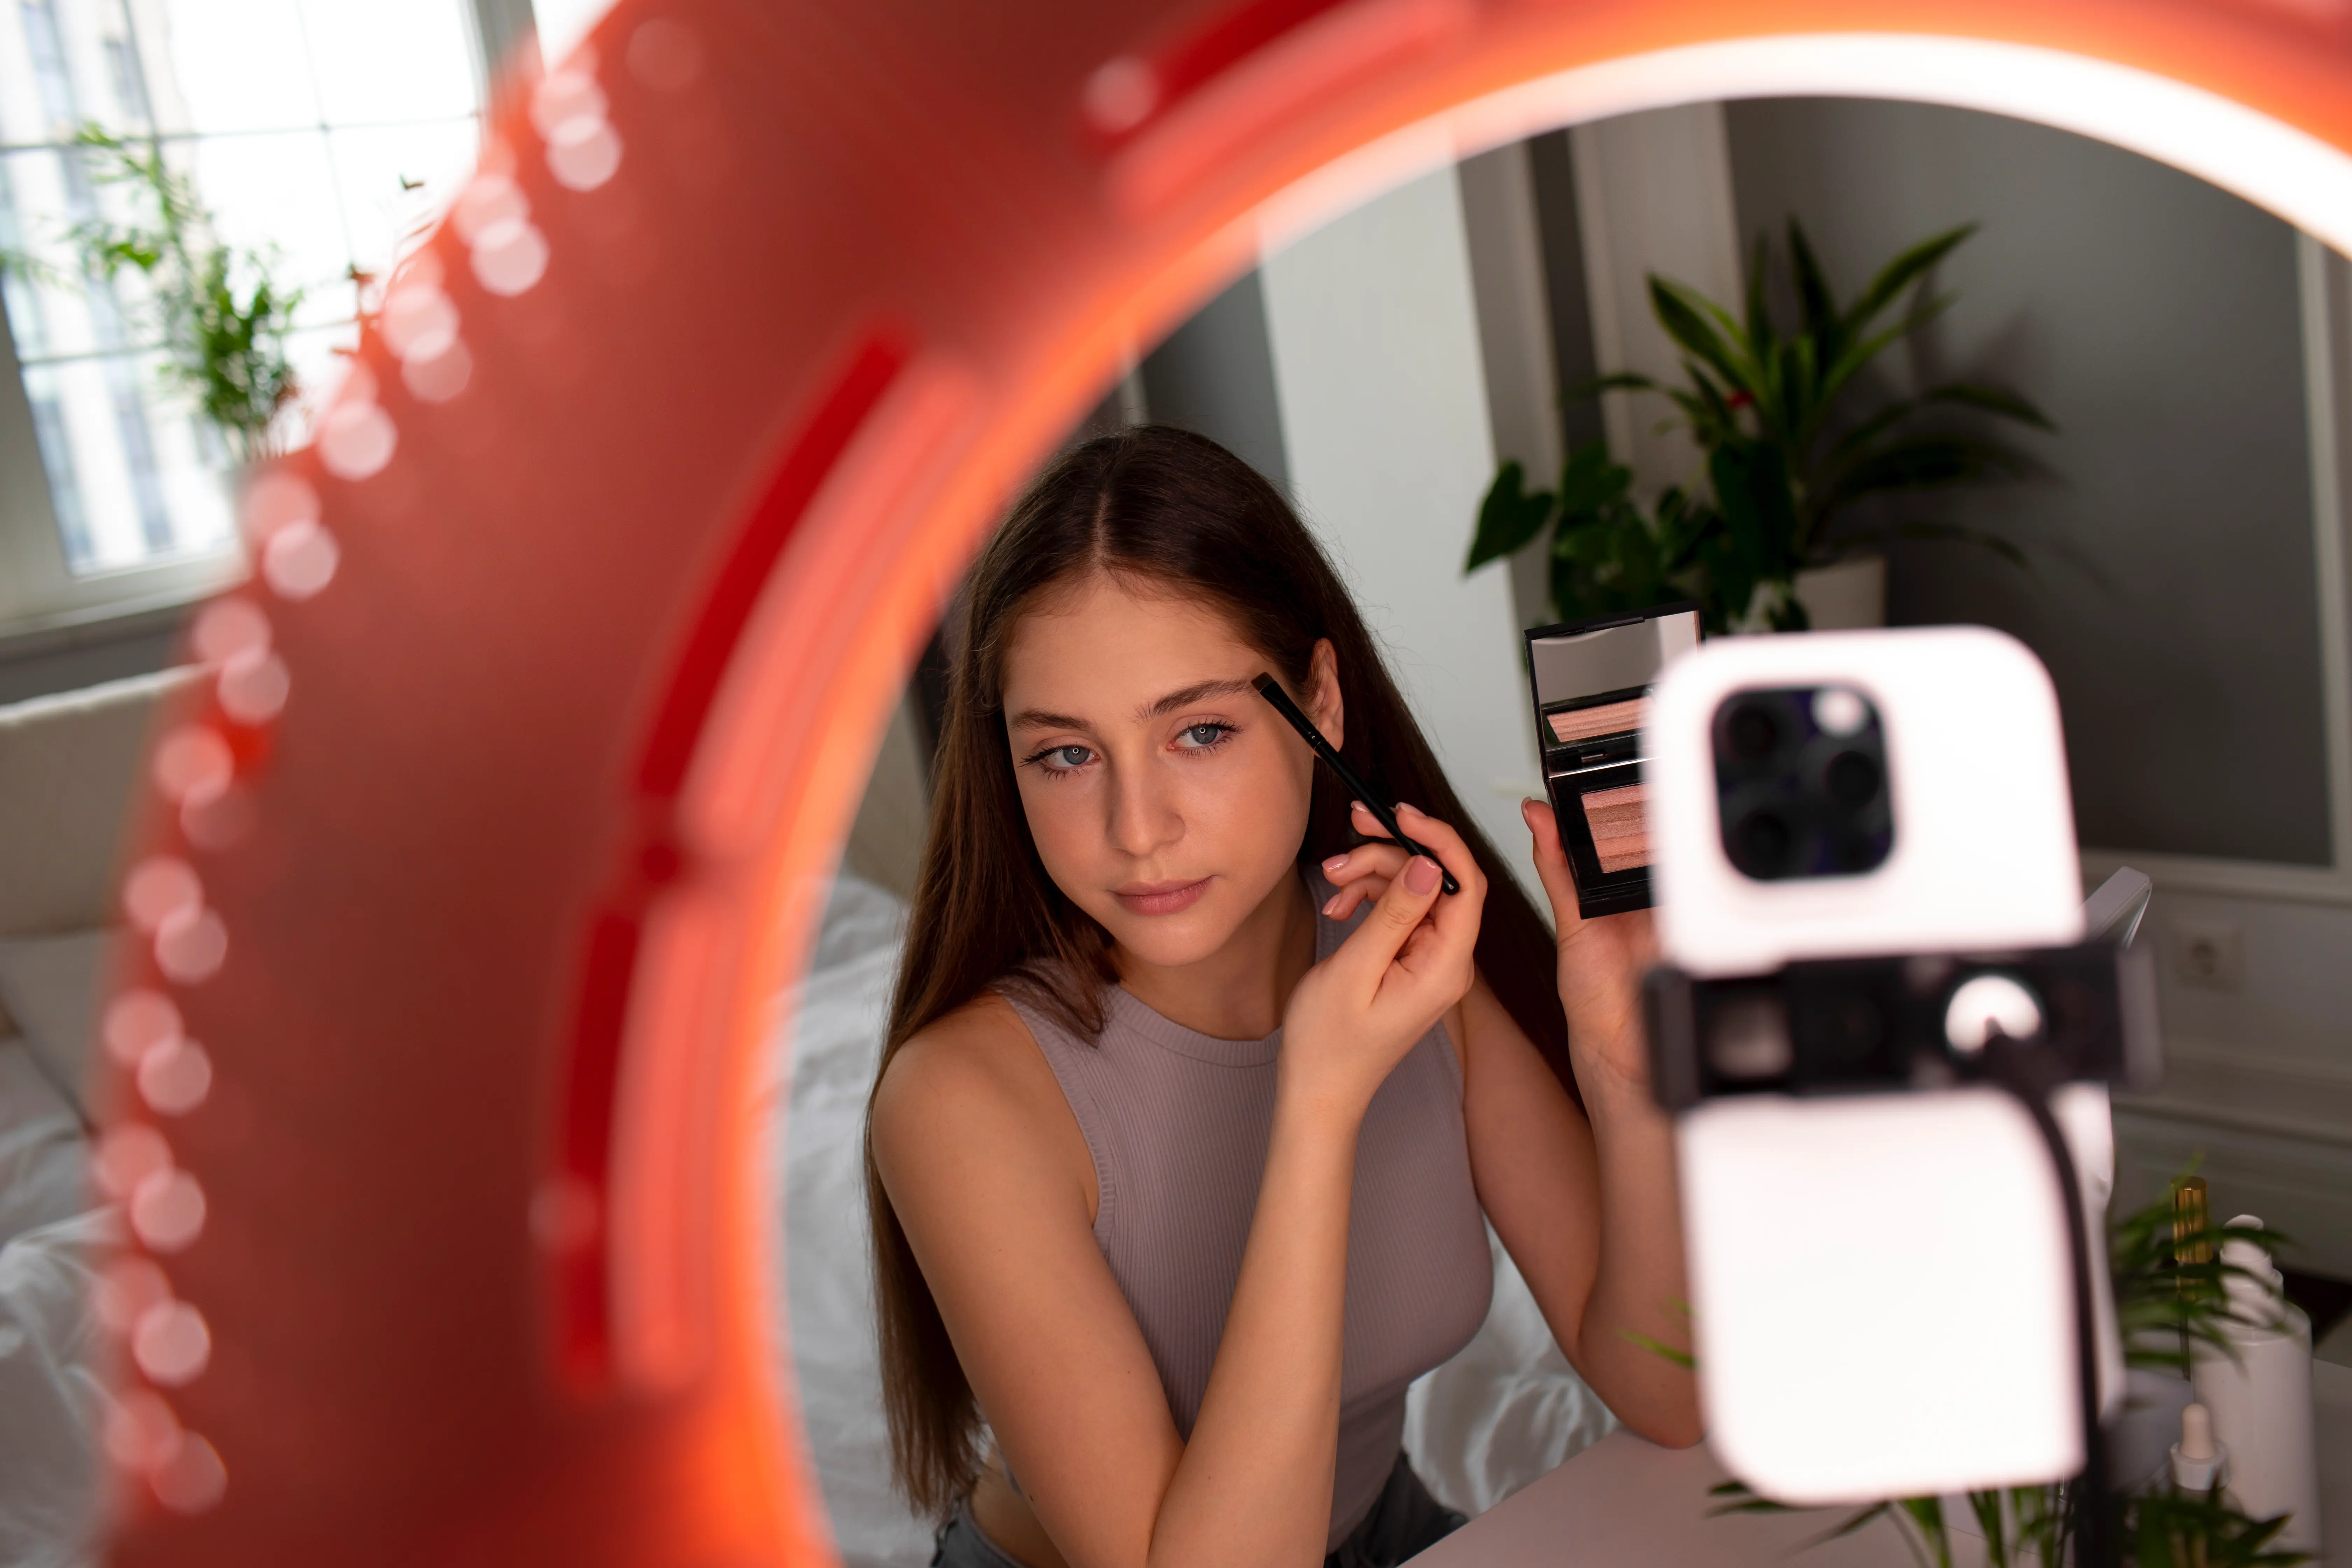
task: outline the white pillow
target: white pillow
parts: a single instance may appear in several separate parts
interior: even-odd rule
[[[0,1247],[0,1562],[29,1568],[86,1568],[99,1558],[93,1530],[98,1518],[98,1435],[105,1403],[99,1329],[87,1305],[101,1255],[121,1240],[113,1209],[89,1209],[15,1237]]]
[[[21,1040],[0,1040],[0,1244],[89,1208],[95,1201],[88,1193],[83,1123],[71,1106],[54,1087]]]
[[[1441,1502],[1467,1514],[1478,1515],[1616,1428],[1620,1423],[1565,1359],[1520,1272],[1489,1226],[1495,1290],[1488,1318],[1472,1341],[1451,1360],[1418,1379],[1408,1391],[1404,1444],[1415,1469]]]
[[[49,1081],[87,1121],[85,1089],[91,1062],[89,1046],[94,1035],[98,992],[113,933],[101,929],[51,936],[0,940],[0,1000],[22,1033],[26,1045]]]
[[[772,1298],[788,1305],[789,1362],[780,1369],[799,1406],[814,1467],[844,1568],[911,1568],[930,1561],[934,1533],[891,1489],[877,1344],[863,1178],[863,1112],[879,1058],[907,910],[899,898],[845,871],[834,884],[803,986],[779,998],[774,1047],[761,1104],[770,1142],[771,1214],[783,1224],[783,1245],[772,1247]]]

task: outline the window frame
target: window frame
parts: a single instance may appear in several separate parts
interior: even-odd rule
[[[128,630],[149,631],[155,613],[194,604],[235,585],[248,575],[251,564],[241,536],[213,551],[77,575],[70,571],[5,300],[0,300],[0,658],[47,647],[61,629],[99,627],[121,620]],[[507,80],[496,63],[504,60],[523,78],[536,77],[539,64],[530,0],[460,0],[471,22],[469,56],[476,85],[476,110],[487,129],[493,107],[493,88]]]

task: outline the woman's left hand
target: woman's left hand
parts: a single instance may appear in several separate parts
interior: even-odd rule
[[[1596,1068],[1646,1098],[1650,1078],[1642,1000],[1643,977],[1657,961],[1657,944],[1651,913],[1646,910],[1586,920],[1580,915],[1572,871],[1561,844],[1552,805],[1531,797],[1522,801],[1522,814],[1533,837],[1534,862],[1554,912],[1558,951],[1558,984],[1569,1026],[1570,1050],[1581,1082]]]

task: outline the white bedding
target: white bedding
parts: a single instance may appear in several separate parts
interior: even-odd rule
[[[797,1385],[808,1443],[844,1562],[851,1568],[895,1568],[929,1563],[932,1535],[891,1493],[874,1338],[861,1172],[862,1109],[878,1055],[905,907],[893,894],[845,873],[836,881],[808,981],[780,1005],[779,1039],[792,1037],[791,1093],[782,1093],[782,1052],[774,1052],[761,1112],[782,1144],[770,1166],[774,1207],[784,1218],[784,1247],[777,1248],[793,1341],[791,1374]],[[1613,1428],[1615,1421],[1562,1358],[1519,1274],[1489,1233],[1496,1258],[1495,1301],[1486,1326],[1458,1356],[1417,1382],[1409,1394],[1406,1441],[1415,1466],[1443,1501],[1478,1513]]]
[[[92,1257],[113,1238],[111,1212],[94,1207],[85,1187],[85,1141],[80,1121],[19,1038],[0,1039],[0,1563],[29,1568],[63,1568],[84,1562],[100,1394],[96,1371],[101,1346],[88,1313]]]

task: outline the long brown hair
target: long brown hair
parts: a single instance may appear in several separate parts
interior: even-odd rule
[[[1048,591],[1098,572],[1214,605],[1296,691],[1306,689],[1316,641],[1331,639],[1345,707],[1343,755],[1371,786],[1444,819],[1464,835],[1489,883],[1475,956],[1480,973],[1574,1095],[1550,931],[1460,803],[1398,690],[1349,595],[1309,531],[1268,481],[1213,440],[1169,426],[1143,426],[1092,439],[1066,454],[1035,481],[982,553],[969,582],[934,772],[930,818],[877,1083],[908,1038],[987,991],[1013,992],[1090,1039],[1105,1026],[1107,987],[1115,982],[1108,932],[1051,882],[1035,850],[1019,798],[1001,703],[1003,660],[1019,616]],[[981,1415],[933,1299],[882,1186],[871,1146],[870,1105],[866,1168],[886,1407],[897,1483],[917,1509],[942,1517],[979,1475]],[[1349,794],[1326,769],[1315,769],[1301,870],[1363,841],[1350,827]]]

